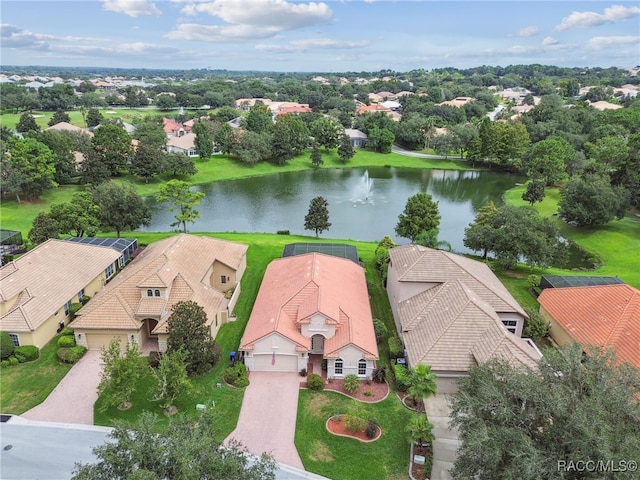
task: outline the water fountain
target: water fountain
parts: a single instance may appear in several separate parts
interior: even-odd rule
[[[371,197],[373,186],[373,179],[370,180],[368,170],[366,170],[361,178],[356,190],[353,200],[356,201],[368,201]]]

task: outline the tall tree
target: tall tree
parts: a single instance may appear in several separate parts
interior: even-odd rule
[[[343,163],[347,163],[350,159],[354,157],[355,153],[354,149],[351,143],[349,136],[345,134],[341,134],[339,141],[338,150],[338,155],[340,159]]]
[[[270,109],[261,101],[256,101],[253,107],[250,108],[246,116],[242,119],[241,126],[248,131],[259,133],[270,133],[273,128],[273,118]]]
[[[67,184],[72,183],[72,179],[77,175],[77,167],[73,152],[78,150],[77,144],[74,141],[71,136],[63,132],[52,130],[46,130],[38,132],[32,131],[26,135],[31,137],[46,145],[53,153],[53,161],[55,168],[54,181],[59,184]]]
[[[309,209],[304,221],[304,228],[307,230],[314,230],[317,238],[324,230],[328,230],[331,225],[329,221],[329,217],[328,204],[327,200],[320,196],[319,196],[312,199],[310,203]]]
[[[372,148],[375,151],[381,153],[390,153],[393,144],[395,140],[394,133],[390,129],[374,127],[368,131],[368,147]]]
[[[458,391],[452,398],[452,423],[459,431],[461,443],[452,473],[454,479],[483,478],[510,480],[516,478],[524,480],[553,479],[581,480],[607,478],[637,478],[637,472],[628,470],[618,472],[596,468],[575,468],[576,463],[599,465],[609,461],[611,467],[640,461],[640,451],[638,386],[640,382],[639,369],[627,364],[618,365],[612,352],[575,344],[561,349],[547,349],[536,370],[519,368],[506,360],[494,360],[482,365],[471,367],[468,376],[460,379]]]
[[[317,144],[327,149],[335,148],[338,144],[340,133],[343,129],[340,123],[332,117],[327,117],[323,116],[311,123],[310,128],[310,132]]]
[[[104,119],[103,115],[101,114],[99,110],[94,108],[90,108],[87,113],[86,118],[86,126],[89,128],[95,127],[101,124]]]
[[[70,202],[51,205],[49,214],[57,223],[60,234],[71,234],[77,237],[82,237],[85,233],[89,235],[94,235],[97,231],[100,225],[100,208],[94,203],[93,196],[90,192],[80,192],[74,194]]]
[[[184,355],[184,359],[188,373],[198,375],[209,371],[215,362],[214,345],[206,313],[200,305],[193,301],[184,301],[174,305],[173,310],[167,321],[168,334],[167,351],[171,353],[181,351]]]
[[[172,176],[185,175],[194,175],[196,172],[195,164],[192,158],[182,153],[174,152],[163,155],[162,159],[163,171],[166,172],[171,172]]]
[[[144,179],[146,184],[152,178],[163,171],[164,167],[163,163],[164,155],[158,148],[148,144],[140,142],[131,160],[129,167],[129,172]]]
[[[523,165],[525,172],[529,178],[538,179],[544,182],[544,186],[548,186],[555,185],[567,179],[566,166],[571,161],[575,154],[574,149],[568,141],[560,137],[550,137],[533,145],[528,153],[523,159]]]
[[[621,186],[612,186],[607,176],[592,174],[587,174],[582,177],[573,177],[561,192],[561,199],[559,205],[559,214],[566,220],[584,226],[595,226],[604,225],[615,218],[623,219],[630,202],[629,192]]]
[[[407,392],[413,399],[419,410],[423,404],[424,399],[433,396],[436,392],[436,375],[431,372],[431,366],[423,364],[419,364],[409,369],[409,386]]]
[[[200,120],[195,123],[194,127],[194,131],[196,136],[195,141],[195,149],[199,156],[203,160],[209,158],[213,153],[213,141],[209,132],[207,125],[204,121]]]
[[[172,202],[171,211],[177,210],[175,217],[176,221],[170,225],[174,227],[182,225],[184,233],[187,233],[187,222],[194,223],[200,216],[200,212],[193,207],[198,205],[205,196],[204,192],[191,191],[191,185],[187,182],[176,180],[172,180],[160,186],[158,195],[156,199],[159,203],[167,201]]]
[[[151,218],[151,212],[149,207],[145,202],[143,198],[138,195],[131,184],[122,185],[111,182],[106,182],[93,189],[93,199],[95,203],[99,208],[99,218],[102,227],[106,229],[115,230],[119,238],[121,233],[125,229],[135,230],[142,225],[148,225]]]
[[[314,143],[312,149],[312,151],[310,155],[311,162],[314,168],[317,168],[321,166],[323,162],[322,155],[320,151],[320,149],[316,143]]]
[[[542,202],[545,196],[545,181],[536,178],[527,182],[525,191],[522,195],[522,199],[529,202],[530,206],[537,202]]]
[[[55,172],[54,154],[46,145],[32,138],[26,138],[10,142],[10,152],[3,151],[1,161],[2,168],[0,173],[2,180],[2,190],[16,195],[19,204],[21,200],[20,194],[31,200],[39,198],[44,190],[55,186],[54,178]]]
[[[44,212],[39,212],[32,223],[32,227],[28,233],[28,238],[33,244],[37,245],[49,239],[59,237],[59,232],[57,223],[53,218]]]
[[[63,110],[56,110],[52,117],[51,118],[48,123],[49,126],[52,126],[62,122],[70,123],[72,121],[71,120],[68,114]]]
[[[263,454],[258,458],[249,454],[238,442],[223,446],[219,440],[219,419],[213,411],[208,411],[198,417],[197,423],[185,415],[178,415],[172,418],[166,428],[159,428],[157,417],[149,412],[143,412],[132,424],[121,422],[109,433],[109,439],[103,444],[94,448],[93,453],[97,461],[93,464],[75,464],[72,480],[100,480],[115,479],[140,480],[163,479],[227,479],[250,480],[275,480],[276,463],[269,455]]]
[[[309,145],[309,130],[299,115],[293,114],[286,114],[278,116],[273,127],[273,133],[271,142],[272,158],[276,163],[281,164],[301,153]]]
[[[174,403],[175,399],[180,395],[185,395],[192,390],[192,385],[188,377],[185,361],[185,354],[180,350],[163,354],[156,369],[152,369],[152,373],[156,383],[155,388],[155,392],[152,400],[160,402],[160,407],[169,413],[174,413],[175,408]]]
[[[426,193],[421,192],[414,195],[408,199],[404,211],[399,216],[395,231],[397,235],[415,241],[423,232],[427,232],[438,229],[441,217],[438,211],[438,202],[434,201],[430,195]]]
[[[20,133],[25,133],[29,131],[39,131],[40,128],[32,114],[28,112],[24,112],[20,117],[18,122],[16,126],[16,131]]]
[[[103,162],[102,156],[99,152],[92,148],[88,152],[84,154],[84,158],[80,166],[80,179],[83,184],[88,184],[94,187],[108,180],[111,175],[111,171],[108,165]]]
[[[141,143],[159,150],[164,149],[167,141],[167,135],[164,130],[161,121],[156,117],[149,117],[151,118],[146,118],[136,126],[133,136],[133,138],[138,139]]]
[[[142,377],[143,373],[140,362],[140,352],[136,342],[128,342],[123,353],[119,337],[115,337],[110,343],[108,347],[103,347],[101,357],[104,365],[98,389],[99,394],[102,395],[101,410],[106,410],[111,407],[117,407],[121,409],[128,409],[131,405],[131,399],[136,389],[138,380]]]
[[[113,124],[106,124],[95,130],[94,136],[92,142],[94,153],[109,169],[111,175],[118,175],[124,172],[127,168],[127,164],[130,159],[133,152],[131,138],[121,126]]]

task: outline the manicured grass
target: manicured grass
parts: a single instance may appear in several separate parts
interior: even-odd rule
[[[5,414],[14,414],[19,415],[41,403],[57,385],[71,368],[72,365],[60,364],[56,356],[58,336],[56,336],[40,350],[40,357],[35,361],[21,364],[11,367],[0,368],[0,411]]]
[[[295,444],[306,470],[334,479],[365,480],[381,478],[398,480],[407,478],[410,444],[405,429],[413,413],[404,408],[393,392],[384,401],[373,404],[365,404],[331,391],[319,392],[301,390],[299,397]],[[360,403],[367,418],[375,418],[382,429],[382,436],[375,442],[365,443],[349,438],[334,435],[328,432],[325,425],[328,418],[333,415],[343,413],[354,403]]]

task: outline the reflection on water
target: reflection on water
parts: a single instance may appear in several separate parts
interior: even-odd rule
[[[278,230],[289,230],[293,234],[313,234],[304,230],[304,220],[311,198],[321,195],[328,200],[331,227],[324,237],[377,241],[387,234],[400,243],[407,243],[406,239],[396,238],[394,231],[398,216],[402,212],[409,197],[419,192],[430,193],[439,204],[439,210],[442,218],[439,238],[450,243],[455,251],[467,252],[462,242],[465,227],[475,218],[477,210],[491,200],[498,204],[502,203],[502,194],[524,178],[518,176],[491,172],[430,170],[371,167],[371,168],[314,170],[278,174],[237,180],[217,182],[197,187],[207,195],[198,208],[202,217],[188,229],[194,232],[212,231],[265,232],[274,233]],[[152,220],[146,231],[169,231],[174,216],[166,204],[156,204],[150,199],[154,212]],[[366,171],[373,185],[366,199],[363,193],[363,178]]]

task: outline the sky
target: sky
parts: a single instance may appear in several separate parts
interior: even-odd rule
[[[640,64],[640,4],[636,1],[499,1],[473,0],[410,1],[347,0],[337,1],[259,0],[45,0],[3,0],[0,4],[0,65],[30,65],[90,67],[247,70],[289,72],[372,72],[386,69],[398,72],[449,67],[464,68],[537,63],[565,67],[630,67]]]

